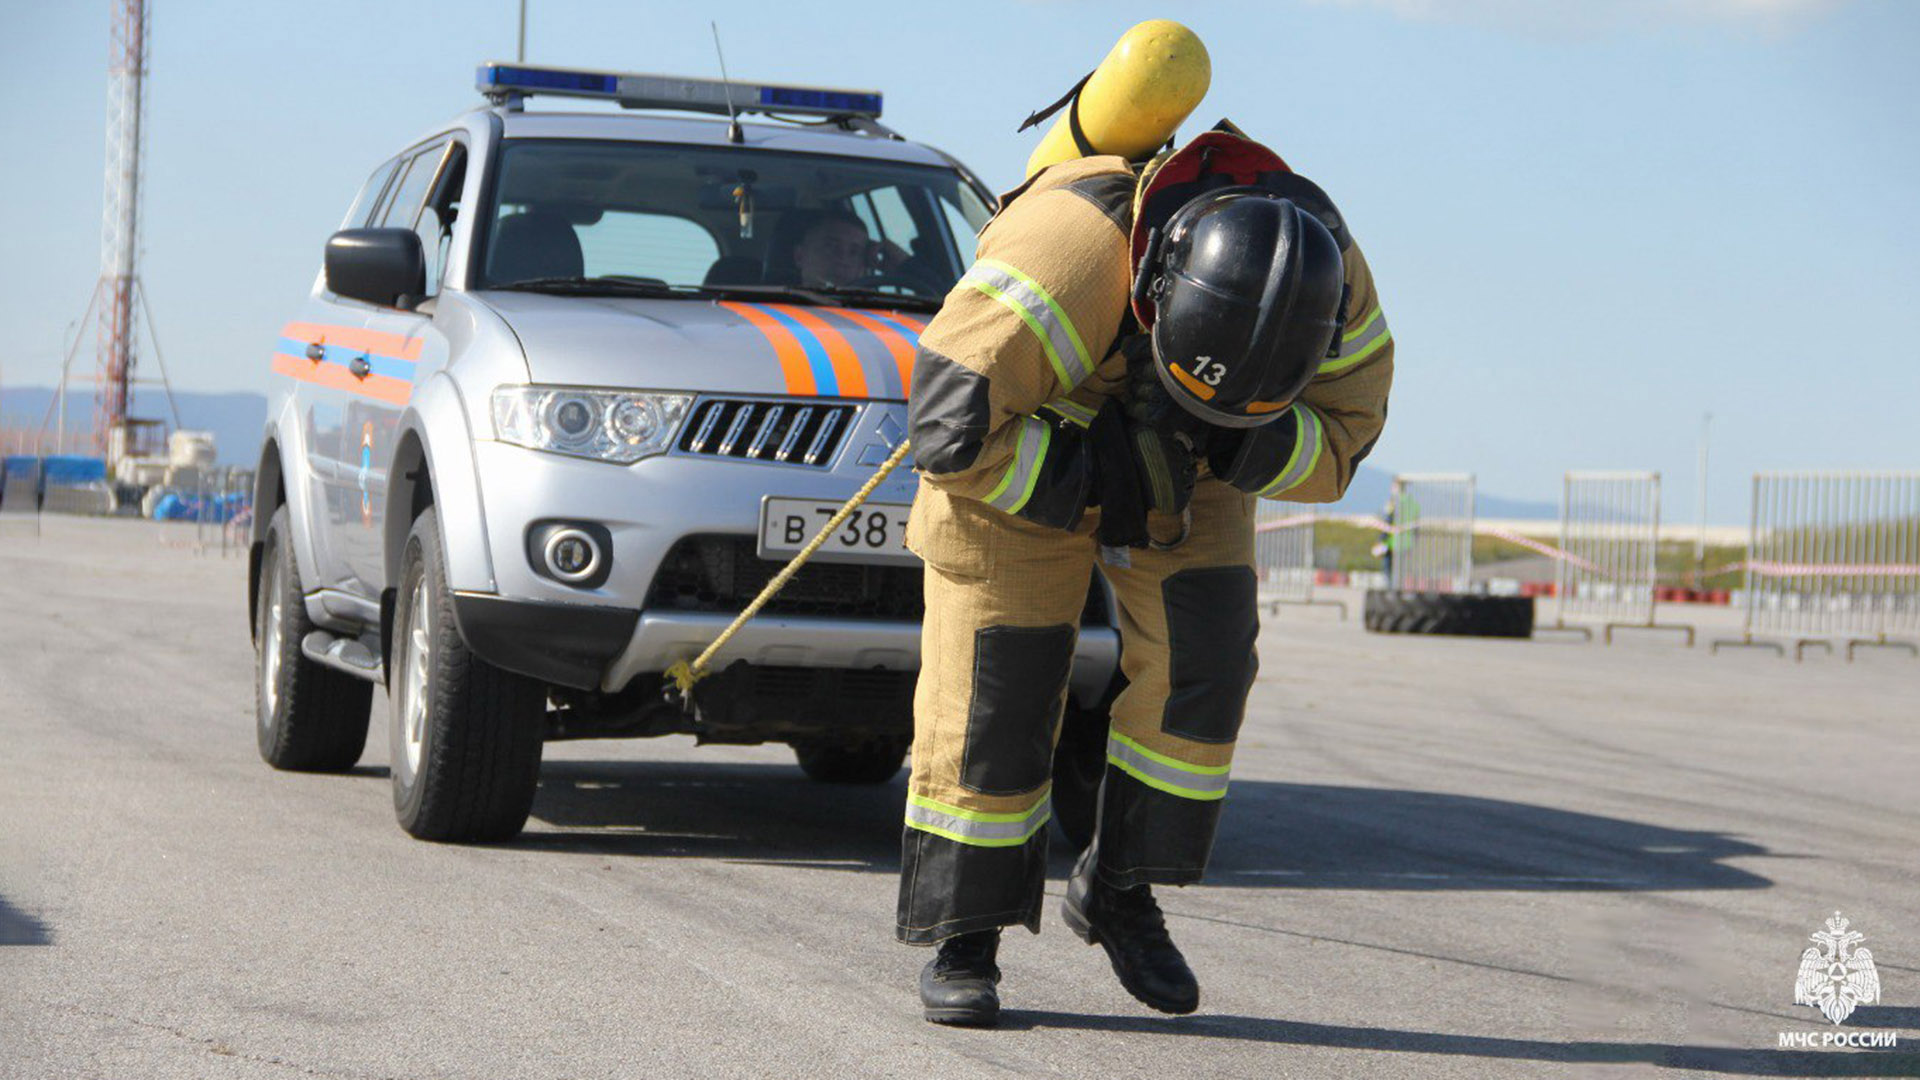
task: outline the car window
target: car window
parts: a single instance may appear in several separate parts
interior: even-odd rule
[[[433,210],[426,205],[430,187],[439,173],[441,161],[447,154],[449,144],[443,142],[416,153],[409,161],[406,171],[394,186],[394,191],[380,217],[380,227],[412,229],[420,235],[427,262],[426,283],[428,296],[438,292],[439,266],[444,265],[444,255],[440,250],[438,219]]]
[[[453,229],[459,213],[461,193],[464,188],[467,155],[464,145],[456,141],[448,145],[443,164],[438,164],[438,177],[427,197],[427,204],[413,226],[420,238],[426,259],[426,284],[428,297],[438,293],[452,241]]]
[[[396,160],[394,171],[368,214],[365,224],[369,227],[378,227],[385,219],[394,201],[396,190],[403,185],[416,157],[404,156]]]
[[[975,256],[977,236],[990,218],[992,211],[968,189],[962,189],[967,198],[958,200],[940,199],[940,207],[950,232],[959,243],[958,256],[964,262],[971,262]]]
[[[908,248],[919,232],[908,210],[898,187],[890,186],[871,190],[855,200],[855,212],[865,220],[878,239]]]
[[[400,161],[395,158],[380,165],[361,188],[343,222],[343,228],[353,228],[365,226],[371,219],[388,182]]]
[[[440,144],[412,156],[406,173],[401,179],[380,220],[380,226],[390,228],[411,228],[424,205],[428,186],[432,181],[439,159],[444,152],[445,144]]]
[[[578,140],[514,139],[503,144],[481,256],[486,270],[476,280],[481,288],[546,277],[583,275],[636,277],[692,287],[708,284],[870,288],[938,299],[957,281],[987,215],[985,204],[954,169],[841,156],[795,154],[747,148]]]
[[[698,281],[719,258],[719,247],[711,234],[689,219],[668,215],[607,211],[593,224],[574,226],[583,252],[584,273],[590,276],[623,275],[657,279],[664,282]]]

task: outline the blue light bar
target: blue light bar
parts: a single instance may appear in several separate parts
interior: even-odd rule
[[[486,65],[479,68],[478,85],[483,92],[511,90],[527,93],[539,91],[561,94],[612,98],[617,95],[618,81],[617,76],[581,71],[530,68],[499,65]]]
[[[759,92],[759,103],[770,111],[798,111],[829,112],[837,114],[880,116],[883,98],[876,92],[845,91],[796,87],[760,87]]]
[[[683,77],[539,67],[496,62],[480,65],[476,78],[476,89],[496,102],[536,95],[611,100],[627,108],[684,110],[726,115],[730,112],[800,114],[839,117],[879,117],[883,108],[880,92],[800,86],[781,86]]]

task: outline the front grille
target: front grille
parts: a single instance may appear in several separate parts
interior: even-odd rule
[[[817,467],[827,467],[852,425],[856,406],[798,399],[766,400],[711,398],[699,402],[684,427],[678,446],[682,452]]]
[[[785,564],[758,558],[754,538],[738,536],[695,536],[683,538],[671,549],[656,576],[645,603],[649,610],[710,612],[738,614]],[[762,609],[765,613],[917,621],[924,615],[921,568],[917,565],[809,563]],[[1082,613],[1082,626],[1111,625],[1104,587],[1092,587]]]

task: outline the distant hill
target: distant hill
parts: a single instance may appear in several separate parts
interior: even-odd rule
[[[265,421],[266,397],[256,392],[213,393],[177,390],[174,395],[183,428],[213,432],[219,464],[249,466],[256,465]],[[0,390],[0,428],[37,429],[55,395],[50,388],[20,387]],[[94,402],[91,387],[68,390],[66,405],[70,428],[90,428]],[[134,416],[171,419],[165,395],[156,388],[138,388],[132,410]]]
[[[1342,500],[1322,509],[1326,513],[1379,515],[1391,495],[1392,476],[1390,472],[1363,465],[1357,471]],[[1475,514],[1477,518],[1541,519],[1559,519],[1558,503],[1510,498],[1478,491],[1475,495]]]

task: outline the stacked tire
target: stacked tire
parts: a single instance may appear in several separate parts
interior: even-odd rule
[[[1531,638],[1534,622],[1534,600],[1529,597],[1371,589],[1365,595],[1362,620],[1366,630],[1377,633],[1509,638]]]

